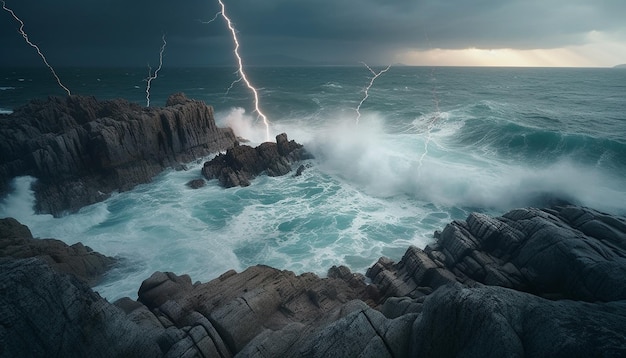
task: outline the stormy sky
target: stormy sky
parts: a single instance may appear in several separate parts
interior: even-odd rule
[[[358,65],[360,61],[376,64],[404,63],[414,65],[578,66],[582,67],[611,66],[626,62],[626,1],[620,0],[301,0],[224,0],[227,12],[237,28],[243,56],[252,64],[327,64]],[[171,66],[191,66],[222,65],[232,63],[233,42],[221,17],[207,24],[220,9],[218,0],[185,0],[180,2],[160,0],[5,0],[6,6],[24,21],[29,39],[40,47],[50,63],[57,66],[144,66],[148,63],[156,64],[163,33],[167,41],[165,62]],[[0,11],[0,66],[41,65],[41,60],[18,32],[19,24],[7,11]]]

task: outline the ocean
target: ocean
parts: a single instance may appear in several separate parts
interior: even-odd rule
[[[300,273],[313,272],[323,277],[332,265],[344,265],[362,274],[382,255],[398,261],[410,244],[423,248],[434,241],[433,232],[476,211],[498,216],[516,207],[547,205],[556,200],[566,200],[613,214],[626,215],[626,69],[393,67],[379,76],[365,93],[373,75],[365,66],[348,67],[253,67],[246,70],[251,83],[259,89],[260,107],[269,120],[271,136],[284,132],[315,154],[302,176],[257,177],[249,187],[224,189],[214,181],[195,191],[184,184],[199,177],[204,158],[188,164],[185,171],[168,170],[146,184],[60,218],[33,213],[30,183],[37,178],[23,177],[14,179],[14,192],[0,201],[0,217],[12,216],[29,226],[35,237],[55,237],[69,244],[80,242],[121,261],[94,290],[111,301],[124,296],[134,297],[142,281],[158,270],[190,275],[193,281],[206,282],[233,268],[238,271],[259,263]],[[252,93],[239,81],[234,68],[222,67],[177,69],[164,67],[151,85],[150,106],[163,106],[169,94],[180,92],[213,106],[219,126],[230,126],[254,145],[265,141],[265,127],[254,111]],[[92,95],[99,99],[122,98],[145,105],[147,69],[61,68],[56,72],[73,94]],[[46,68],[0,69],[0,113],[7,113],[31,99],[65,94]]]

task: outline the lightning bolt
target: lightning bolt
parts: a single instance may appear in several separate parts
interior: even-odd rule
[[[236,84],[242,81],[242,77],[238,77],[235,81],[232,82],[225,92],[223,96],[223,102],[227,101],[226,100],[226,97],[235,85]],[[220,11],[218,11],[211,20],[205,21],[199,20],[197,20],[203,24],[210,24],[216,20],[223,13]],[[235,74],[239,73],[239,69],[235,73]]]
[[[67,87],[63,85],[59,77],[53,68],[48,62],[46,58],[37,45],[30,41],[28,35],[25,33],[24,28],[25,24],[12,10],[6,7],[5,1],[1,0],[2,4],[2,9],[8,12],[12,15],[14,19],[20,23],[19,33],[20,33],[28,45],[34,48],[42,59],[44,63],[49,69],[53,75],[60,86],[66,91],[68,95],[72,95],[70,91]]]
[[[236,34],[236,30],[226,12],[225,6],[222,0],[218,0],[221,7],[221,14],[224,19],[227,23],[227,25],[231,33],[234,44],[235,44],[234,53],[236,57],[238,65],[238,72],[240,76],[240,79],[236,81],[243,80],[246,85],[252,92],[254,96],[254,102],[255,110],[262,119],[266,129],[266,140],[269,141],[270,139],[269,126],[269,122],[267,118],[260,109],[258,92],[248,79],[243,67],[243,62],[241,57],[239,53],[239,49],[240,45]],[[231,85],[231,89],[234,83],[234,81]]]
[[[363,97],[358,105],[355,110],[357,113],[356,124],[358,125],[360,117],[361,117],[360,108],[365,101],[366,101],[369,96],[368,90],[369,92],[369,90],[372,86],[374,82],[379,76],[388,71],[391,67],[391,65],[387,66],[385,69],[378,72],[376,72],[369,66],[364,62],[360,62],[374,75],[371,79],[367,87],[365,88],[364,93],[364,97]]]
[[[197,20],[199,21],[203,24],[209,24],[215,21],[222,13],[220,10],[219,12],[217,12],[211,20],[207,21]]]
[[[167,44],[165,37],[165,35],[162,36],[162,41],[163,43],[160,49],[159,58],[159,65],[157,69],[155,70],[154,74],[152,74],[150,65],[148,65],[149,73],[148,71],[148,76],[146,80],[147,81],[146,96],[147,103],[146,107],[150,107],[150,96],[151,82],[158,77],[158,73],[161,69],[163,64],[163,56],[165,48]]]
[[[423,159],[427,156],[428,152],[428,145],[432,138],[432,130],[441,117],[441,113],[439,103],[439,99],[437,91],[435,86],[433,86],[432,93],[432,99],[435,106],[435,114],[430,121],[427,126],[427,135],[426,140],[424,143],[424,151],[420,157],[418,162],[417,173],[417,177],[420,178],[421,174],[420,170],[423,164]],[[431,71],[431,78],[434,79],[434,68]]]
[[[232,89],[236,83],[238,83],[242,81],[242,77],[239,77],[239,78],[232,82],[231,84],[225,92],[223,96],[223,100],[224,102],[226,101],[226,97]]]

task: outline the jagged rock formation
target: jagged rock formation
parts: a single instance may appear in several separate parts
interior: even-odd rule
[[[2,258],[0,262],[0,339],[0,357],[158,357],[162,355],[157,338],[157,332],[133,322],[118,308],[110,304],[87,286],[72,276],[59,274],[43,262],[35,258],[14,260]]]
[[[0,219],[0,258],[5,257],[20,259],[35,257],[43,261],[58,272],[71,274],[89,285],[94,286],[108,270],[116,263],[115,259],[103,255],[80,243],[69,246],[60,240],[52,239],[35,239],[28,228],[12,218]]]
[[[403,296],[417,298],[449,283],[458,282],[471,287],[481,285],[502,286],[552,299],[572,299],[592,302],[603,301],[626,300],[626,223],[623,219],[590,209],[573,206],[564,206],[546,210],[532,209],[516,209],[496,219],[480,213],[472,213],[465,221],[454,221],[437,234],[437,243],[427,246],[424,250],[414,247],[409,248],[400,262],[394,265],[383,258],[366,273],[380,289],[382,297]]]
[[[0,304],[0,354],[44,356],[43,352],[57,352],[69,356],[92,353],[92,346],[101,348],[104,355],[191,357],[416,357],[523,357],[626,356],[626,220],[582,207],[564,206],[547,209],[517,209],[497,219],[474,213],[465,221],[454,221],[438,234],[437,242],[423,250],[411,246],[398,264],[382,257],[368,272],[374,284],[366,285],[362,275],[352,273],[346,267],[333,267],[324,279],[311,274],[296,275],[264,266],[254,266],[240,273],[230,271],[208,283],[192,283],[190,276],[158,272],[141,284],[138,302],[125,298],[110,306],[79,282],[53,273],[37,261],[0,261]],[[49,324],[40,322],[41,306],[46,306],[52,319]],[[35,344],[28,344],[23,337],[36,337]],[[43,329],[60,343],[41,335]],[[94,332],[86,341],[79,335]]]
[[[312,158],[312,156],[304,149],[302,145],[297,143],[293,140],[289,141],[286,134],[282,133],[276,137],[276,143],[268,142],[263,143],[255,148],[245,145],[238,145],[217,156],[210,161],[205,163],[201,173],[208,179],[218,179],[221,184],[227,188],[237,186],[246,186],[250,185],[250,180],[265,171],[269,176],[281,176],[290,172],[292,163],[298,161]]]
[[[106,199],[111,192],[128,190],[138,184],[149,182],[153,176],[168,167],[175,167],[203,156],[232,147],[237,142],[234,134],[230,128],[218,128],[215,123],[212,108],[199,101],[187,99],[183,94],[175,94],[169,98],[165,108],[146,108],[121,99],[98,101],[93,97],[73,96],[63,97],[51,97],[44,101],[34,100],[28,104],[15,110],[12,115],[0,117],[0,194],[7,193],[9,181],[16,176],[29,175],[39,178],[35,187],[37,212],[59,215],[65,211],[74,211],[86,205]]]
[[[139,301],[154,313],[164,326],[197,332],[197,336],[187,343],[188,349],[195,349],[207,356],[229,356],[238,353],[254,339],[263,342],[270,336],[280,339],[282,348],[288,348],[319,324],[320,319],[349,301],[366,296],[363,276],[354,275],[342,267],[342,274],[335,277],[322,279],[313,274],[308,273],[298,276],[288,271],[282,271],[266,266],[254,266],[238,274],[231,270],[209,283],[192,285],[190,277],[158,272],[144,282],[139,290]],[[284,352],[279,352],[272,339],[268,348],[279,354],[272,356],[281,356]],[[205,342],[203,349],[197,342]]]
[[[484,286],[473,288],[464,288],[458,284],[443,286],[425,299],[420,316],[413,323],[410,341],[410,357],[589,357],[595,356],[618,357],[626,355],[626,300],[603,303],[592,303],[568,300],[553,301],[529,294],[495,286]]]
[[[282,348],[286,351],[298,339],[306,338],[317,322],[327,323],[330,311],[335,318],[357,310],[369,309],[363,302],[353,303],[354,309],[345,308],[344,304],[364,293],[365,287],[362,276],[358,278],[342,269],[343,277],[322,279],[312,274],[296,275],[264,266],[255,266],[239,274],[228,272],[217,279],[205,284],[192,284],[189,277],[157,272],[141,285],[138,302],[126,298],[110,304],[73,277],[56,273],[41,261],[36,259],[14,260],[0,259],[0,341],[0,357],[30,356],[35,357],[53,356],[72,357],[96,356],[109,357],[121,356],[128,357],[232,357],[254,340],[271,345],[266,348],[276,352]],[[278,338],[285,343],[279,347],[266,337]]]
[[[559,357],[604,355],[617,357],[626,353],[626,220],[590,209],[573,206],[565,206],[548,209],[516,209],[496,219],[479,213],[472,213],[465,221],[453,221],[440,233],[436,233],[437,242],[424,250],[414,247],[409,248],[400,262],[396,264],[382,257],[367,273],[379,290],[383,311],[389,318],[419,312],[419,317],[414,323],[410,344],[412,356],[469,357],[534,356]]]

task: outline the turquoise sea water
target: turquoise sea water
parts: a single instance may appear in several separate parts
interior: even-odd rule
[[[272,136],[284,132],[307,147],[316,157],[301,177],[256,178],[250,187],[223,189],[213,181],[200,190],[190,190],[183,184],[198,177],[204,158],[188,165],[189,171],[166,171],[151,182],[59,219],[32,213],[31,178],[16,178],[14,192],[0,202],[0,216],[13,216],[30,226],[35,236],[59,238],[69,243],[81,241],[96,250],[123,260],[96,289],[111,300],[124,296],[134,297],[141,282],[156,270],[190,274],[193,280],[207,281],[230,269],[240,270],[258,263],[299,272],[311,271],[323,276],[332,265],[345,265],[362,273],[382,255],[398,261],[409,245],[424,246],[433,240],[431,235],[453,219],[464,219],[471,210],[497,215],[519,206],[543,206],[548,198],[561,198],[616,214],[626,214],[626,71],[615,69],[462,68],[394,67],[376,79],[362,107],[358,125],[355,111],[373,74],[363,66],[347,67],[324,67],[250,68],[247,74],[260,93],[261,107],[269,119]],[[251,93],[239,82],[227,91],[236,76],[233,68],[163,69],[151,86],[151,106],[163,106],[168,95],[179,91],[214,106],[218,124],[231,126],[255,145],[265,140],[265,128],[254,113]],[[147,69],[82,69],[57,69],[64,84],[75,94],[93,95],[100,99],[120,97],[145,105]],[[65,94],[44,69],[0,69],[0,113],[5,113],[35,97]]]

